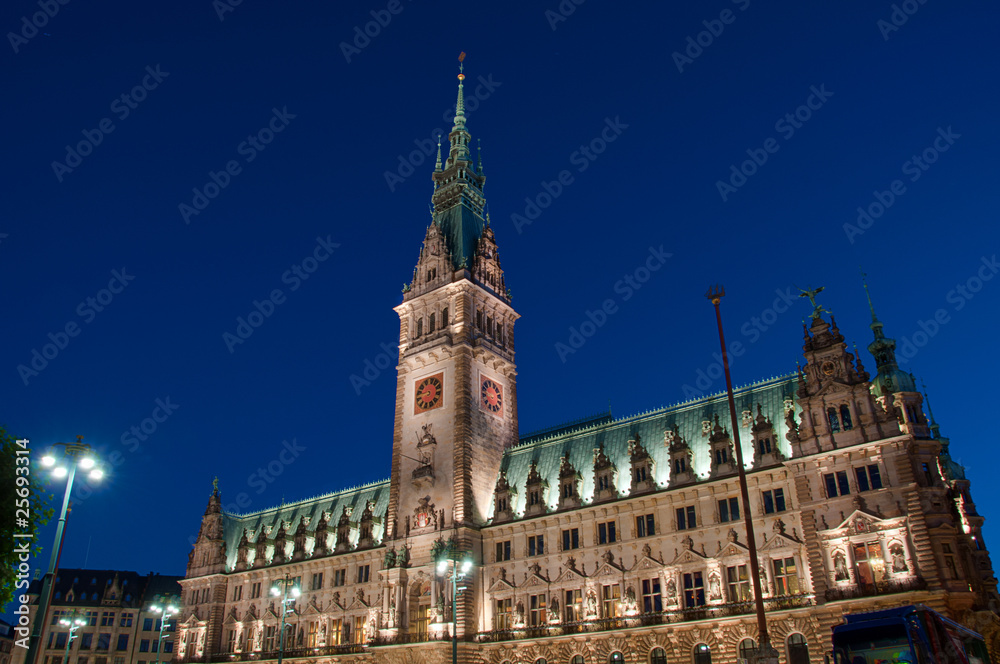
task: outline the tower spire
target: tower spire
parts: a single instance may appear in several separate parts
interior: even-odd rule
[[[896,343],[894,339],[885,337],[882,322],[878,320],[873,308],[868,287],[865,278],[866,274],[862,271],[862,278],[872,316],[870,327],[873,333],[874,339],[867,348],[876,361],[876,375],[872,383],[873,393],[877,396],[882,396],[891,392],[917,392],[914,380],[910,374],[900,370],[895,354]]]
[[[435,167],[435,172],[439,172],[442,170],[441,149],[441,138],[439,134],[437,141],[437,151]]]
[[[460,72],[458,75],[458,81],[459,79],[456,107],[456,114],[454,117],[454,123],[452,132],[465,130],[465,116],[464,95],[463,82],[465,77],[464,72],[464,63],[465,53],[463,50],[459,57],[459,66]]]
[[[921,383],[924,393],[924,400],[927,406],[928,414],[930,419],[930,423],[929,427],[932,433],[932,437],[936,439],[940,437],[939,429],[940,429],[939,425],[937,424],[933,414],[925,382],[924,382],[922,378]]]

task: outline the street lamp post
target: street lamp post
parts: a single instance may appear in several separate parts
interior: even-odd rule
[[[72,641],[76,638],[76,631],[81,627],[87,624],[86,620],[80,616],[75,609],[70,615],[60,618],[59,624],[69,629],[64,660],[64,664],[69,664],[69,658]]]
[[[282,664],[284,651],[286,620],[286,614],[294,610],[288,607],[289,603],[294,604],[297,599],[300,595],[300,589],[294,583],[287,572],[284,579],[280,579],[271,589],[272,596],[281,596],[281,620],[278,657],[277,664]]]
[[[735,452],[747,538],[747,545],[750,557],[750,572],[752,578],[759,635],[759,643],[753,661],[777,663],[778,654],[771,646],[768,633],[761,585],[759,564],[743,458],[735,407],[735,403],[729,366],[727,349],[724,338],[720,307],[721,298],[725,295],[724,287],[718,285],[709,289],[705,296],[713,303],[715,308],[725,376]]]
[[[150,611],[160,614],[160,624],[157,649],[156,664],[160,664],[160,653],[162,652],[164,635],[169,619],[174,615],[178,613],[178,608],[173,605],[173,602],[166,598],[161,598],[163,603],[154,605],[149,607]]]
[[[43,579],[34,623],[24,664],[36,664],[41,636],[51,599],[58,560],[61,549],[65,523],[72,489],[77,467],[89,472],[90,480],[100,480],[103,476],[103,471],[98,467],[90,446],[82,442],[84,436],[77,436],[76,443],[58,443],[54,445],[64,447],[62,461],[69,459],[69,463],[61,464],[52,450],[48,452],[40,459],[43,467],[52,468],[52,476],[58,479],[66,477],[66,486],[49,565],[47,573]]]
[[[471,558],[465,558],[459,566],[459,561],[452,557],[443,558],[438,562],[437,569],[438,573],[444,575],[447,571],[450,563],[451,570],[452,590],[452,600],[451,604],[452,612],[452,663],[457,664],[457,646],[458,642],[457,629],[457,598],[459,590],[458,583],[461,580],[468,574],[473,564]]]

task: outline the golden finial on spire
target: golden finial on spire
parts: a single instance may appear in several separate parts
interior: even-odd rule
[[[464,61],[466,54],[463,50],[458,58],[460,65],[460,72],[457,78],[461,81],[465,79],[464,72]]]

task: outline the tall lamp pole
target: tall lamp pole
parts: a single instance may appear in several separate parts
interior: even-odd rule
[[[55,446],[64,448],[61,458],[57,458],[55,451],[46,452],[41,461],[43,467],[52,468],[52,476],[57,479],[67,477],[66,486],[49,565],[48,570],[43,580],[28,649],[25,659],[25,664],[35,664],[40,647],[41,635],[51,601],[56,570],[61,548],[67,512],[77,467],[88,472],[90,479],[99,481],[103,476],[103,471],[98,466],[90,446],[82,442],[84,436],[77,436],[77,443],[56,443]]]
[[[75,609],[70,615],[60,618],[59,624],[69,629],[64,660],[64,664],[69,664],[69,660],[71,645],[72,641],[76,638],[76,632],[81,627],[88,623]]]
[[[721,316],[720,305],[721,298],[725,295],[725,290],[720,284],[708,289],[706,297],[713,303],[716,315],[726,383],[736,461],[738,473],[750,561],[750,569],[753,585],[759,636],[759,644],[754,657],[757,662],[770,661],[777,663],[777,653],[771,646],[768,633],[760,577],[760,571],[748,491],[735,407],[735,403]]]
[[[458,582],[466,577],[473,564],[471,558],[465,558],[459,565],[459,561],[452,557],[443,558],[438,562],[437,569],[438,573],[444,575],[451,566],[452,594],[452,600],[451,604],[452,612],[452,664],[457,664],[457,648],[458,644],[457,625],[457,598],[459,590]]]
[[[154,664],[160,664],[160,654],[163,648],[164,631],[166,631],[168,620],[179,611],[168,598],[161,598],[162,603],[154,605],[149,607],[152,612],[160,614],[160,624],[156,659]]]
[[[294,610],[288,607],[289,603],[294,604],[296,600],[300,595],[300,589],[294,583],[287,572],[284,579],[280,579],[271,589],[272,596],[281,596],[281,633],[279,637],[279,648],[277,664],[282,664],[284,651],[286,620],[286,614]]]

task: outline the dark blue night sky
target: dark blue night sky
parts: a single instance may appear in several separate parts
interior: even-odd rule
[[[29,24],[47,0],[10,0],[0,10],[5,83],[0,305],[6,316],[0,391],[0,420],[37,449],[81,435],[114,464],[104,485],[77,495],[67,530],[62,565],[182,574],[216,474],[225,504],[245,512],[388,477],[393,426],[396,313],[429,222],[433,135],[450,129],[459,53],[464,50],[470,133],[481,142],[490,214],[515,308],[521,433],[610,409],[620,417],[719,390],[714,312],[703,294],[712,282],[727,286],[723,309],[728,338],[744,345],[732,368],[738,385],[795,371],[809,306],[795,288],[824,285],[818,301],[834,313],[846,339],[864,347],[872,340],[860,265],[887,335],[897,338],[905,368],[927,383],[933,409],[956,459],[967,466],[990,545],[1000,501],[989,479],[1000,458],[987,431],[998,398],[995,337],[1000,301],[997,160],[1000,151],[995,4],[958,1],[775,3],[746,0],[689,3],[549,2],[506,3],[186,1],[56,3],[38,30]]]

